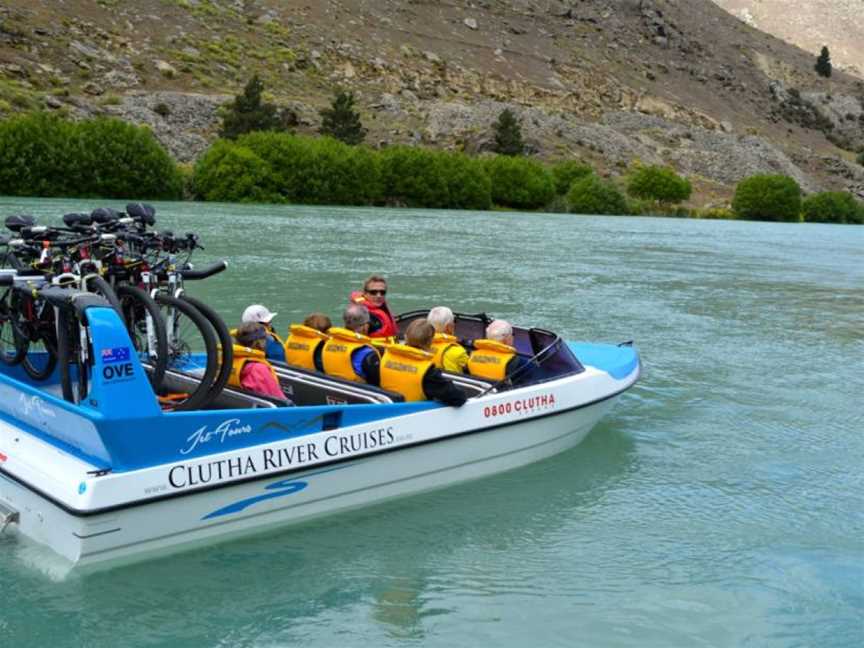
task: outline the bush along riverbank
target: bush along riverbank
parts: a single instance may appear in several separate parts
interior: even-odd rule
[[[691,209],[681,206],[692,194],[691,182],[666,167],[633,164],[622,178],[605,179],[579,160],[566,160],[548,165],[526,156],[497,155],[472,157],[462,153],[408,146],[393,146],[381,149],[349,145],[328,137],[306,137],[283,132],[261,131],[215,141],[192,168],[178,166],[148,129],[105,117],[74,123],[42,112],[0,121],[0,195],[174,200],[184,197],[206,201],[284,203],[322,205],[383,206],[478,210],[501,209],[567,212],[578,214],[645,215],[759,220],[864,223],[864,204],[845,192],[827,192],[804,197],[795,180],[784,176],[753,176],[740,182],[730,208]]]

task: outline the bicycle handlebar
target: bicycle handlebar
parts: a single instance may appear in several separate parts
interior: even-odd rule
[[[226,261],[222,260],[211,264],[199,270],[192,269],[192,268],[180,270],[180,274],[184,280],[197,280],[204,279],[224,271],[228,265]]]

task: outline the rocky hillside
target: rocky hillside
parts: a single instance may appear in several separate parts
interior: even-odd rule
[[[794,4],[794,10],[790,10],[790,0],[714,0],[717,4],[750,25],[800,47],[814,55],[818,54],[823,46],[828,46],[835,66],[858,76],[864,75],[864,0],[811,0]]]
[[[313,132],[319,124],[318,112],[339,88],[354,90],[373,146],[404,141],[480,152],[490,146],[490,125],[504,106],[512,106],[523,119],[523,131],[534,152],[543,158],[580,157],[609,173],[620,173],[633,161],[669,163],[694,178],[699,202],[727,200],[737,179],[759,171],[792,174],[807,190],[848,188],[864,198],[864,171],[851,153],[864,145],[864,81],[842,72],[825,81],[814,75],[812,54],[758,31],[707,0],[342,0],[7,0],[0,7],[0,111],[5,113],[42,107],[74,115],[111,114],[148,125],[180,161],[192,161],[216,134],[219,107],[256,72],[262,77],[274,100],[293,112],[299,132]]]

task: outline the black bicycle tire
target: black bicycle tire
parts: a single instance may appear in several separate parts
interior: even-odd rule
[[[71,342],[71,336],[77,332],[70,325],[69,313],[61,309],[57,314],[58,320],[57,326],[59,332],[58,336],[56,357],[60,370],[60,379],[63,399],[69,402],[75,403],[74,392],[70,372],[70,358],[71,350],[75,347]],[[79,390],[79,398],[81,393]]]
[[[147,292],[134,286],[122,285],[114,289],[121,304],[121,313],[123,313],[122,307],[124,296],[137,301],[148,311],[153,323],[156,340],[156,357],[152,372],[148,372],[148,377],[154,390],[158,390],[162,384],[168,363],[168,346],[166,325],[156,302]],[[124,312],[124,322],[129,330],[135,323],[126,320]]]
[[[174,411],[185,411],[203,409],[211,401],[210,388],[216,375],[218,368],[216,349],[217,344],[215,331],[204,315],[188,302],[166,295],[161,294],[156,297],[157,304],[161,304],[175,308],[185,315],[200,331],[204,340],[207,359],[207,365],[204,373],[200,380],[200,385],[186,400],[174,407]]]
[[[53,345],[50,344],[51,340],[41,337],[41,339],[48,355],[48,360],[44,367],[40,368],[34,366],[29,359],[30,345],[34,340],[28,340],[28,342],[25,356],[21,362],[21,366],[30,378],[36,381],[42,381],[46,380],[53,374],[57,364],[57,342],[55,339]],[[50,310],[47,312],[55,312],[52,307],[46,306]],[[56,334],[56,319],[54,325],[55,336]]]
[[[91,291],[102,296],[109,302],[109,303],[114,310],[122,317],[122,305],[115,291],[105,279],[99,276],[93,276],[86,279],[88,287],[92,286],[97,289]]]
[[[26,355],[28,343],[30,342],[22,337],[19,326],[11,319],[16,315],[15,308],[11,302],[11,293],[7,292],[1,300],[7,303],[2,308],[6,309],[9,315],[8,325],[12,333],[15,351],[14,355],[6,355],[8,354],[0,350],[0,363],[9,366],[16,366],[22,362]]]
[[[218,342],[222,349],[219,370],[211,388],[211,398],[215,399],[220,395],[227,383],[232,369],[233,355],[233,339],[227,327],[221,317],[207,304],[196,298],[183,294],[181,298],[191,304],[206,317],[215,330]]]

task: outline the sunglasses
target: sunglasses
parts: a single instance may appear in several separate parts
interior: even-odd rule
[[[386,289],[384,290],[368,290],[364,291],[371,295],[375,295],[384,296],[388,293]]]

